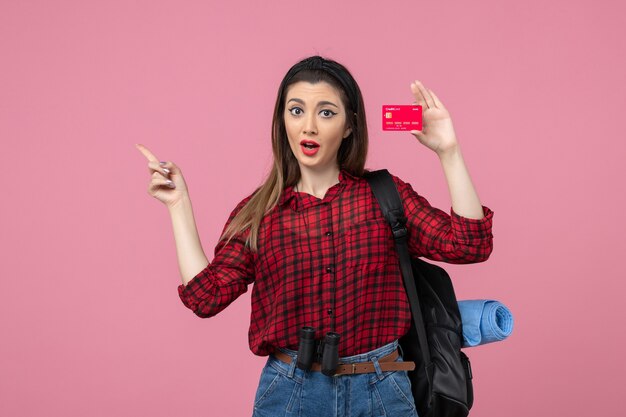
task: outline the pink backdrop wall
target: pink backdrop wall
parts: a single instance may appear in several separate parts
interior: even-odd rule
[[[0,416],[131,416],[249,416],[264,357],[255,357],[248,349],[250,290],[215,318],[201,320],[183,306],[175,290],[180,280],[170,220],[165,206],[147,194],[148,164],[133,144],[143,143],[161,159],[178,163],[188,183],[204,249],[210,260],[221,228],[234,205],[259,185],[271,162],[269,135],[273,105],[279,82],[290,65],[315,52],[345,63],[360,84],[366,102],[371,139],[368,168],[387,168],[410,183],[435,206],[449,212],[451,201],[438,158],[408,133],[383,133],[380,128],[380,104],[412,102],[409,83],[417,78],[434,91],[451,112],[463,154],[482,203],[494,210],[494,251],[487,263],[468,265],[444,265],[453,278],[459,299],[494,298],[508,305],[515,317],[514,333],[505,341],[466,349],[474,369],[475,416],[582,415],[620,416],[624,371],[624,225],[626,145],[620,123],[625,102],[622,3],[617,1],[435,2],[403,1],[388,3],[362,1],[270,2],[134,1],[0,1],[0,127],[2,175],[0,293]]]

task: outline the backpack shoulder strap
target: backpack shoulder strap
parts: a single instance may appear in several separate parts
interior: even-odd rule
[[[412,264],[408,247],[408,230],[406,226],[407,219],[405,215],[401,198],[393,179],[387,169],[380,169],[375,171],[365,172],[364,177],[368,182],[386,220],[391,226],[400,260],[400,264],[405,287],[410,304],[412,315],[417,332],[420,346],[423,355],[425,367],[429,365],[431,361],[423,318],[412,269]]]
[[[407,219],[404,214],[404,211],[400,197],[394,182],[387,169],[380,169],[380,170],[368,172],[365,176],[379,204],[385,218],[389,222],[395,239],[401,238],[407,236],[407,230],[405,226]]]

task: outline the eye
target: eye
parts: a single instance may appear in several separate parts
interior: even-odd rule
[[[338,114],[330,110],[323,110],[319,113],[326,113],[328,114],[324,117],[328,118],[333,117],[331,116]]]
[[[291,113],[291,114],[295,116],[300,115],[300,113],[296,113],[294,114],[293,110],[297,110],[301,112],[302,110],[298,107],[293,107],[287,110]]]

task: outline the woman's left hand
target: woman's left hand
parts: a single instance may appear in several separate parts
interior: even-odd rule
[[[414,105],[422,105],[422,130],[411,130],[410,132],[424,145],[435,152],[440,156],[459,147],[458,143],[452,122],[450,114],[432,90],[425,88],[420,81],[416,80],[411,85],[411,89],[415,99]]]

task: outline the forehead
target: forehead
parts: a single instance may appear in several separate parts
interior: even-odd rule
[[[332,101],[340,105],[341,102],[340,97],[340,93],[335,87],[324,81],[321,81],[314,84],[306,81],[300,81],[289,86],[286,95],[286,100],[293,98],[298,98],[304,100],[305,102],[309,101],[316,102],[320,100],[327,100]]]

